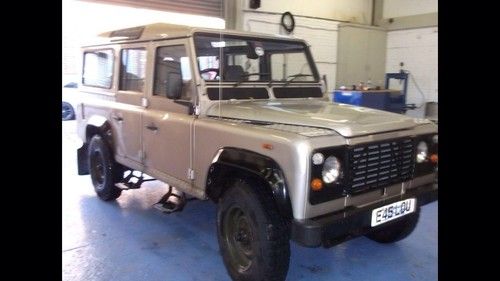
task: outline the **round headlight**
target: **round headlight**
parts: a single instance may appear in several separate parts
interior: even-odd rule
[[[432,138],[433,143],[436,144],[438,143],[438,135],[434,135]]]
[[[323,164],[324,160],[324,155],[321,153],[314,153],[312,157],[312,161],[314,165],[319,165]]]
[[[421,163],[427,160],[428,152],[428,147],[426,142],[422,141],[418,143],[417,150],[417,154],[416,159],[417,163]]]
[[[322,172],[322,178],[325,183],[331,183],[337,180],[340,174],[341,168],[340,162],[338,160],[335,156],[330,156],[325,160]]]

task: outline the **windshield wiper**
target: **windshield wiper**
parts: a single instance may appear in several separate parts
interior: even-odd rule
[[[300,74],[289,75],[287,78],[287,79],[291,77],[293,78],[291,79],[286,81],[286,82],[283,87],[287,87],[292,81],[299,77],[309,77],[309,76],[313,77],[315,75],[309,74],[304,74],[298,73]]]
[[[242,74],[241,73],[240,78],[233,86],[233,87],[237,87],[239,85],[246,80],[244,78],[257,75],[264,75],[268,76],[271,74],[269,73],[261,73],[255,72],[257,73],[252,73]]]

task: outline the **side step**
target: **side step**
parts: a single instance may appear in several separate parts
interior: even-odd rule
[[[141,172],[139,176],[134,175],[134,170],[128,170],[131,172],[126,176],[125,176],[121,182],[115,184],[115,186],[123,190],[136,189],[140,188],[143,182],[157,180],[153,178],[151,178],[145,179],[143,173]]]
[[[158,202],[153,205],[154,208],[164,213],[169,214],[175,212],[181,212],[186,204],[186,198],[183,192],[180,192],[180,194],[178,194],[174,192],[174,188],[169,185],[168,187],[168,191]]]

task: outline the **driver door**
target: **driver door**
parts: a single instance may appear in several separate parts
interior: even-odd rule
[[[194,117],[187,103],[194,101],[194,87],[187,45],[187,40],[180,39],[153,43],[151,47],[150,58],[154,63],[152,90],[148,96],[149,104],[143,115],[143,145],[145,153],[144,163],[149,173],[168,182],[182,189],[192,186],[192,180],[190,176],[191,166],[192,137]],[[175,100],[168,97],[168,92],[173,90],[182,88],[180,98]],[[182,77],[182,83],[179,82],[179,77]]]

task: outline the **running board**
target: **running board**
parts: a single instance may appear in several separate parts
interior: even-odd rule
[[[162,212],[163,213],[169,214],[175,212],[182,211],[184,207],[186,204],[186,198],[184,193],[182,192],[178,194],[174,192],[174,188],[170,186],[168,186],[168,191],[158,202],[153,205],[154,208]]]
[[[157,180],[153,178],[148,179],[144,179],[144,174],[141,172],[140,176],[138,176],[134,175],[134,170],[130,170],[130,173],[120,182],[115,184],[115,186],[123,190],[136,189],[140,188],[143,182],[152,181]]]

